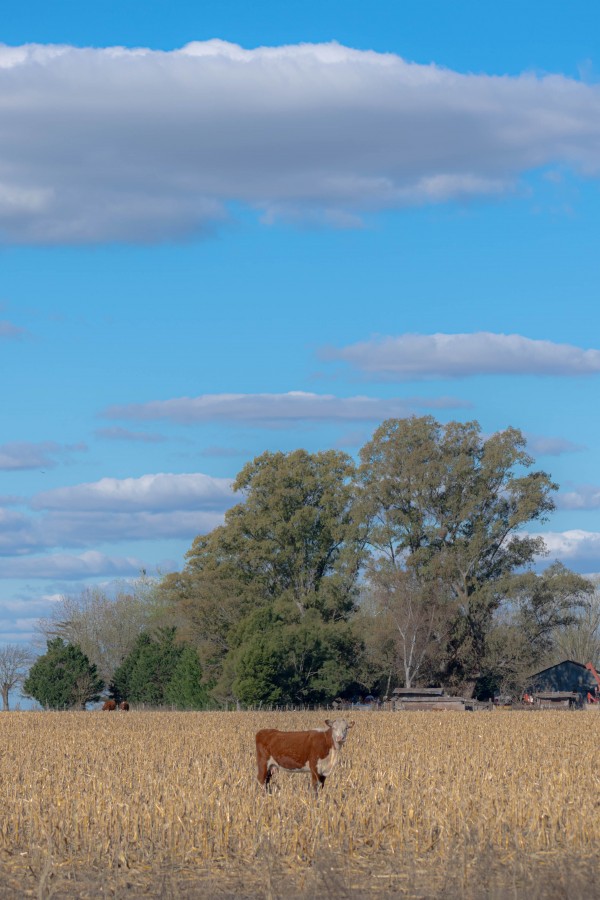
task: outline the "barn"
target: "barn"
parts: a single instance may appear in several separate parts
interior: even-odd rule
[[[529,692],[534,694],[554,692],[574,692],[583,697],[590,691],[593,692],[597,685],[596,679],[590,670],[583,664],[572,660],[567,659],[559,663],[531,675],[529,681]]]

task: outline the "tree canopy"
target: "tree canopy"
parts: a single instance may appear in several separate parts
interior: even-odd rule
[[[431,417],[385,420],[360,454],[359,483],[363,515],[369,523],[369,538],[375,569],[388,568],[411,573],[421,586],[441,585],[451,601],[445,605],[453,625],[445,647],[440,647],[440,675],[458,682],[474,678],[486,653],[486,638],[495,612],[516,587],[516,573],[529,566],[545,551],[543,539],[522,530],[525,525],[544,522],[554,507],[553,494],[557,487],[546,472],[530,470],[534,461],[525,449],[525,440],[518,430],[509,428],[484,440],[477,422],[440,424]]]
[[[47,652],[38,658],[31,668],[23,686],[25,695],[33,698],[46,708],[55,709],[84,709],[87,703],[97,701],[104,686],[95,666],[77,645],[67,643],[58,637],[47,642]]]
[[[187,620],[192,637],[197,634],[203,662],[213,677],[217,694],[251,702],[312,702],[343,689],[348,681],[349,661],[356,651],[356,639],[349,636],[348,620],[355,606],[357,580],[364,548],[364,529],[354,514],[354,465],[348,456],[335,450],[314,454],[299,450],[289,454],[265,453],[244,467],[233,485],[244,500],[226,513],[224,525],[194,542],[183,574],[164,583],[179,613]],[[337,677],[325,674],[335,668]]]
[[[557,486],[548,473],[536,468],[522,433],[512,428],[484,437],[477,422],[439,424],[431,415],[383,421],[360,452],[358,464],[340,450],[265,452],[246,464],[232,484],[240,501],[225,513],[223,525],[195,538],[182,571],[170,573],[144,593],[135,587],[112,602],[94,593],[64,602],[47,628],[48,637],[73,638],[99,666],[117,699],[194,708],[225,701],[249,704],[319,704],[357,693],[388,693],[394,685],[433,684],[482,696],[502,685],[515,690],[531,669],[553,658],[560,646],[584,646],[578,639],[584,627],[590,632],[590,647],[598,638],[588,582],[556,562],[539,573],[539,563],[546,551],[539,529],[552,513]]]
[[[114,673],[110,693],[118,702],[125,700],[157,706],[168,704],[183,709],[200,709],[206,707],[208,700],[208,692],[202,681],[202,671],[196,650],[186,647],[177,640],[177,629],[173,626],[159,628],[154,633],[142,632],[131,651]]]

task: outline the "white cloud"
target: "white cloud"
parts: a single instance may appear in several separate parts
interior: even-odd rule
[[[45,546],[45,539],[38,531],[34,522],[25,514],[0,508],[0,556],[15,553],[26,553],[37,549],[41,546]]]
[[[431,65],[414,65],[392,54],[353,50],[335,44],[287,46],[249,50],[215,39],[170,52],[32,45],[0,48],[0,236],[7,242],[37,243],[164,240],[200,232],[223,220],[232,201],[257,208],[266,220],[279,216],[317,218],[334,225],[353,225],[362,211],[499,194],[513,189],[521,173],[550,164],[569,165],[584,174],[596,176],[600,168],[600,88],[558,75],[505,77],[465,75]]]
[[[88,449],[85,444],[68,445],[64,446],[53,442],[42,442],[38,443],[26,442],[11,442],[0,445],[0,470],[22,470],[38,468],[51,468],[57,465],[59,461],[67,460],[73,452],[84,452]]]
[[[558,499],[558,504],[560,508],[567,509],[590,510],[600,508],[600,487],[591,485],[583,485],[572,491],[559,494]]]
[[[74,579],[100,576],[131,575],[139,572],[145,565],[143,561],[134,557],[114,557],[95,551],[90,550],[77,555],[61,553],[32,557],[17,557],[6,559],[0,559],[0,578],[15,578]]]
[[[42,531],[47,546],[82,546],[95,545],[100,542],[137,541],[178,538],[186,539],[190,543],[199,534],[206,534],[224,522],[224,510],[178,510],[165,512],[158,511],[102,512],[85,511],[75,512],[54,512],[44,517]]]
[[[451,334],[438,333],[429,335],[411,334],[375,338],[339,349],[324,348],[320,355],[327,360],[342,360],[369,376],[387,380],[404,380],[465,377],[484,374],[581,376],[600,372],[600,350],[592,349],[587,350],[567,344],[559,344],[546,340],[535,340],[515,334],[499,334],[487,332]]]
[[[32,508],[45,510],[120,511],[145,510],[149,511],[202,509],[207,510],[223,510],[232,504],[231,479],[215,478],[200,473],[186,474],[172,474],[158,473],[128,479],[104,478],[95,482],[60,488],[37,494],[32,501]]]
[[[342,398],[333,395],[296,391],[279,394],[218,394],[179,398],[136,404],[111,406],[102,414],[106,417],[116,419],[155,420],[163,419],[186,424],[213,421],[233,422],[260,427],[276,427],[301,421],[323,422],[338,421],[375,421],[391,417],[399,417],[410,415],[416,406],[431,408],[455,408],[469,405],[453,397],[432,398],[398,398],[384,399],[362,396]]]
[[[579,529],[573,529],[562,532],[548,532],[538,535],[543,538],[549,553],[549,558],[559,560],[581,572],[600,571],[600,533],[587,531]]]
[[[32,498],[30,505],[35,512],[31,514],[0,508],[0,556],[8,557],[12,555],[31,558],[34,554],[54,548],[95,547],[100,543],[179,538],[191,541],[198,534],[208,532],[222,523],[225,510],[239,500],[232,492],[230,479],[212,477],[198,473],[177,475],[160,473],[129,479],[104,478],[97,482],[59,488],[41,493]]]

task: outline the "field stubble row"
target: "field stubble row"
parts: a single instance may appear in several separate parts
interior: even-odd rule
[[[358,712],[340,763],[316,802],[310,791],[308,776],[277,774],[272,795],[260,790],[255,777],[254,733],[265,726],[292,729],[316,727],[326,716],[315,713],[170,713],[133,711],[129,713],[12,713],[0,716],[0,848],[11,854],[48,853],[53,859],[90,866],[132,867],[148,865],[211,866],[275,859],[289,868],[309,864],[325,851],[349,862],[405,856],[438,864],[459,858],[465,862],[490,853],[500,857],[575,854],[578,859],[592,858],[600,853],[600,836],[596,821],[600,805],[600,778],[594,752],[600,736],[600,716],[568,712],[454,713]]]

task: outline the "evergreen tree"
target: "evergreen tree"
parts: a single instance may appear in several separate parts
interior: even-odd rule
[[[275,705],[324,704],[341,694],[355,681],[355,667],[361,651],[361,643],[348,623],[340,622],[332,623],[324,622],[317,611],[311,609],[303,616],[296,615],[292,621],[278,620],[270,613],[266,614],[270,621],[267,626],[265,616],[259,616],[249,629],[237,652],[232,654],[235,673],[233,688],[235,696],[248,705],[271,704]],[[256,627],[261,619],[261,627]]]
[[[54,709],[79,708],[84,710],[86,703],[97,701],[104,685],[97,673],[96,667],[77,645],[64,642],[62,638],[58,637],[47,642],[47,652],[34,663],[23,685],[24,694],[35,699],[44,707]]]
[[[202,670],[197,651],[190,647],[185,647],[182,651],[170,680],[165,689],[165,701],[179,709],[205,709],[209,701],[208,689],[202,682]]]
[[[156,705],[162,705],[167,702],[165,694],[167,687],[173,676],[184,648],[175,642],[176,630],[173,626],[159,629],[154,636],[144,632],[138,638],[131,652],[115,672],[111,688],[111,694],[117,700],[126,700]]]

